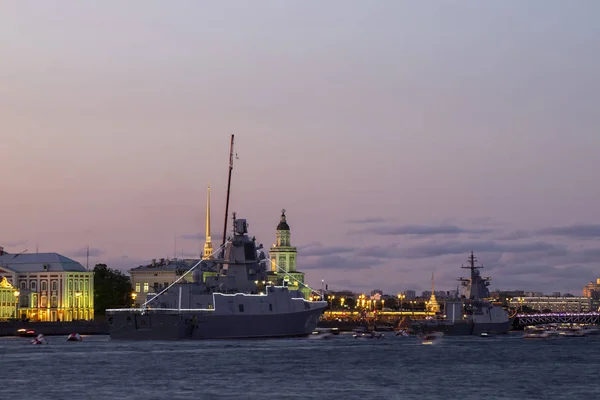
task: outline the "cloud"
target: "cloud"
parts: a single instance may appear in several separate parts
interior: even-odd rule
[[[331,255],[324,255],[326,256],[311,257],[307,261],[303,259],[302,264],[298,266],[298,270],[325,269],[345,269],[349,270],[368,269],[372,267],[383,263],[379,258],[369,258],[349,256]]]
[[[420,225],[402,225],[398,226],[378,226],[361,229],[353,232],[354,233],[369,233],[379,235],[438,235],[451,234],[474,233],[490,233],[494,231],[490,229],[461,228],[455,225],[438,225],[434,226]]]
[[[324,246],[319,243],[317,244],[307,245],[297,249],[302,256],[324,256],[336,254],[352,252],[354,249],[353,247],[343,246]]]
[[[366,217],[368,218],[358,219],[352,219],[345,221],[346,223],[355,224],[363,224],[376,223],[380,223],[388,221],[389,219],[387,220],[383,218],[377,217],[370,217],[372,218]]]
[[[86,248],[82,248],[78,250],[73,251],[66,253],[67,256],[72,257],[85,257],[88,255],[88,251],[87,246]],[[98,257],[106,253],[106,251],[102,249],[94,248],[89,248],[89,256],[92,257]]]
[[[538,234],[553,236],[562,236],[574,238],[600,238],[600,224],[574,224],[572,225],[556,227],[550,227],[538,230]]]
[[[524,230],[516,230],[503,235],[495,239],[498,240],[517,240],[530,238],[533,236],[532,233]]]
[[[19,247],[28,244],[28,241],[26,240],[14,240],[12,241],[0,241],[0,246],[5,247],[3,248],[7,251],[9,250],[6,248],[13,247]],[[20,251],[23,249],[19,250]]]
[[[205,233],[196,233],[192,234],[184,234],[179,236],[181,239],[186,240],[197,240],[195,241],[204,240],[206,239]]]
[[[403,249],[401,254],[405,258],[420,258],[435,257],[453,254],[467,254],[473,251],[476,253],[487,253],[491,252],[500,253],[512,253],[543,252],[547,254],[560,255],[566,255],[568,251],[565,246],[542,242],[522,243],[506,244],[493,241],[477,242],[471,242],[449,241],[451,242],[432,243],[414,246]]]

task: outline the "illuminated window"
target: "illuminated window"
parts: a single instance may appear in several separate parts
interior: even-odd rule
[[[88,282],[86,279],[84,282],[84,287],[87,292],[88,289]]]
[[[41,290],[43,291],[47,291],[47,283],[46,281],[42,281],[41,284]]]
[[[54,308],[58,307],[58,300],[57,296],[52,296],[51,299],[51,307]]]
[[[139,294],[140,290],[140,284],[138,281],[135,285],[135,292],[138,292]]]
[[[47,306],[47,298],[46,296],[42,296],[41,299],[40,307],[42,308],[46,308]]]
[[[73,289],[73,282],[74,281],[70,280],[68,282],[68,287],[69,291],[72,291]]]
[[[144,293],[147,293],[149,290],[149,284],[150,283],[146,282],[144,284]]]

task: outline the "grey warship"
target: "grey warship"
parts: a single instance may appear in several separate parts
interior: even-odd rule
[[[193,267],[195,275],[194,283],[182,283],[174,284],[149,299],[141,308],[115,309],[106,310],[111,339],[147,339],[162,340],[185,339],[222,339],[306,336],[313,332],[327,305],[326,301],[310,301],[305,299],[299,290],[291,290],[286,286],[269,285],[266,279],[266,257],[257,247],[255,240],[248,237],[246,219],[236,219],[234,212],[234,233],[224,248],[224,260],[204,260]]]
[[[503,307],[486,300],[489,296],[488,286],[490,278],[482,278],[479,270],[484,266],[475,266],[477,260],[472,252],[468,259],[469,266],[463,267],[470,270],[470,278],[458,278],[464,289],[463,296],[458,299],[444,301],[444,315],[433,319],[413,321],[410,328],[415,332],[442,332],[448,335],[479,335],[484,333],[507,334],[510,327],[510,320],[507,312]]]
[[[248,222],[244,219],[238,219],[233,212],[233,233],[226,239],[231,176],[233,165],[233,135],[231,135],[229,173],[222,245],[207,259],[202,260],[193,266],[177,280],[157,294],[150,294],[140,308],[107,309],[106,314],[111,339],[151,340],[264,338],[277,337],[307,336],[313,332],[327,305],[321,292],[319,301],[306,300],[301,290],[292,290],[285,285],[279,286],[269,280],[267,265],[268,259],[254,238],[248,237]],[[182,279],[191,272],[194,276],[193,283],[187,283]],[[281,267],[275,265],[278,270],[292,279]]]

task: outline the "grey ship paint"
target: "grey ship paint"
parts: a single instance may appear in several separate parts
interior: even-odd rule
[[[510,320],[508,314],[504,308],[485,299],[489,297],[489,278],[481,278],[479,270],[483,266],[474,266],[477,260],[471,251],[468,267],[462,267],[470,270],[470,278],[459,278],[464,288],[464,298],[444,301],[444,318],[440,319],[420,320],[412,322],[411,329],[416,332],[423,332],[440,331],[450,335],[477,335],[483,333],[498,333],[503,334],[508,333],[510,326]]]

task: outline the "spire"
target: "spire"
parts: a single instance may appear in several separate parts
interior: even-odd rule
[[[430,299],[427,305],[427,310],[436,313],[440,311],[440,307],[435,296],[434,287],[434,272],[432,272],[432,276],[431,280],[432,284],[432,289]]]
[[[213,251],[211,239],[210,216],[210,182],[208,185],[207,191],[206,214],[205,241],[203,255],[202,259],[212,259],[212,255]]]

